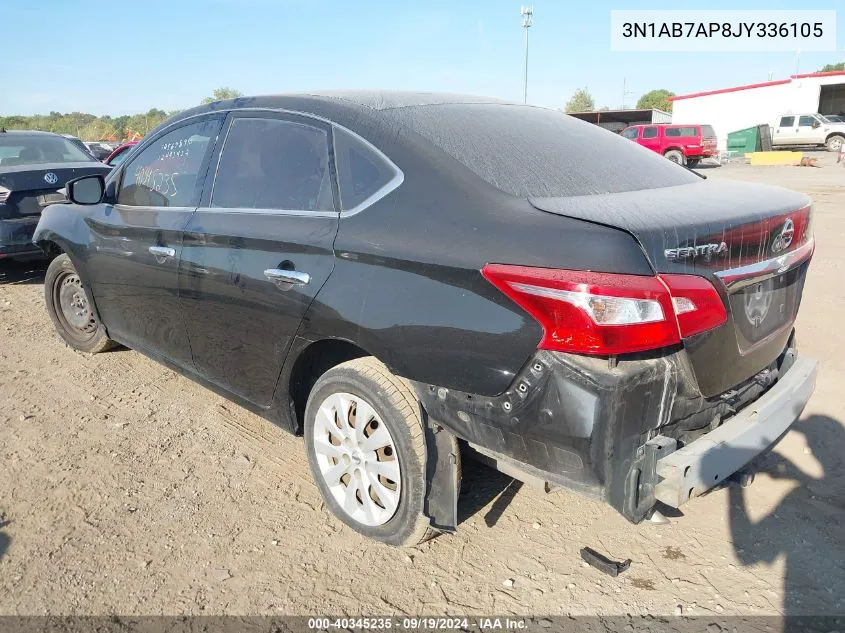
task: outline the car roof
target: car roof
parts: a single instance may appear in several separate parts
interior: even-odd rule
[[[704,124],[697,124],[693,123],[689,124],[685,124],[677,123],[679,124],[669,123],[649,123],[647,124],[638,124],[627,126],[630,128],[653,127],[688,127],[706,125]]]
[[[185,118],[213,112],[246,109],[273,109],[294,111],[335,120],[335,116],[354,119],[356,115],[379,119],[379,114],[396,109],[423,106],[454,105],[452,106],[487,104],[518,105],[525,107],[535,107],[492,98],[451,93],[399,91],[362,90],[349,90],[345,91],[323,91],[242,97],[214,102],[189,109],[180,113],[166,124]]]
[[[220,109],[213,107],[217,104],[228,104],[229,108],[249,107],[249,102],[258,99],[266,103],[276,102],[279,107],[284,107],[291,101],[306,98],[314,101],[331,103],[341,101],[348,105],[370,110],[380,111],[404,107],[452,104],[513,104],[513,102],[481,96],[451,93],[412,91],[368,90],[335,90],[333,91],[315,91],[300,93],[292,93],[251,97],[244,97],[212,103],[206,106],[209,110]]]

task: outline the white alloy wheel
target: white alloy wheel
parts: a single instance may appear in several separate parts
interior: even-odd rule
[[[338,505],[350,519],[367,526],[379,526],[388,522],[394,515],[399,505],[401,493],[401,466],[394,441],[388,429],[372,406],[361,397],[346,392],[336,392],[328,396],[320,405],[315,416],[312,440],[319,473]]]

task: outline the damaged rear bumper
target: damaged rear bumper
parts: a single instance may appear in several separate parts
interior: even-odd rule
[[[800,416],[814,389],[818,362],[809,358],[798,358],[773,387],[758,399],[717,428],[683,447],[657,460],[655,470],[659,480],[654,489],[654,498],[670,506],[678,507],[721,482],[739,470],[777,441]],[[651,441],[660,444],[660,437]]]
[[[529,483],[539,482],[547,489],[558,485],[607,502],[632,522],[642,521],[659,500],[675,507],[726,479],[777,440],[798,417],[814,388],[816,362],[798,357],[792,338],[779,357],[757,374],[726,392],[710,398],[702,396],[686,352],[681,347],[617,360],[539,350],[518,374],[507,391],[491,398],[428,384],[413,383],[431,422],[463,440],[500,470]]]

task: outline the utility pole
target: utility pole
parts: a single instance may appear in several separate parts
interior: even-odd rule
[[[626,78],[623,77],[623,81],[622,102],[622,110],[626,109],[626,100],[627,96],[631,95],[633,93],[627,89],[627,85]]]
[[[523,18],[523,22],[522,25],[525,31],[524,69],[524,92],[523,99],[524,103],[527,103],[528,69],[529,34],[529,29],[533,24],[533,6],[531,7],[521,7],[520,14]]]

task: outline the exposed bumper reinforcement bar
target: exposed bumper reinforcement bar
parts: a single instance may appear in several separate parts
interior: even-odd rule
[[[817,370],[817,361],[800,356],[775,385],[758,399],[722,425],[684,447],[661,458],[656,465],[656,474],[661,478],[654,491],[655,498],[671,507],[679,507],[691,498],[698,496],[735,473],[772,444],[797,420],[814,390]]]

